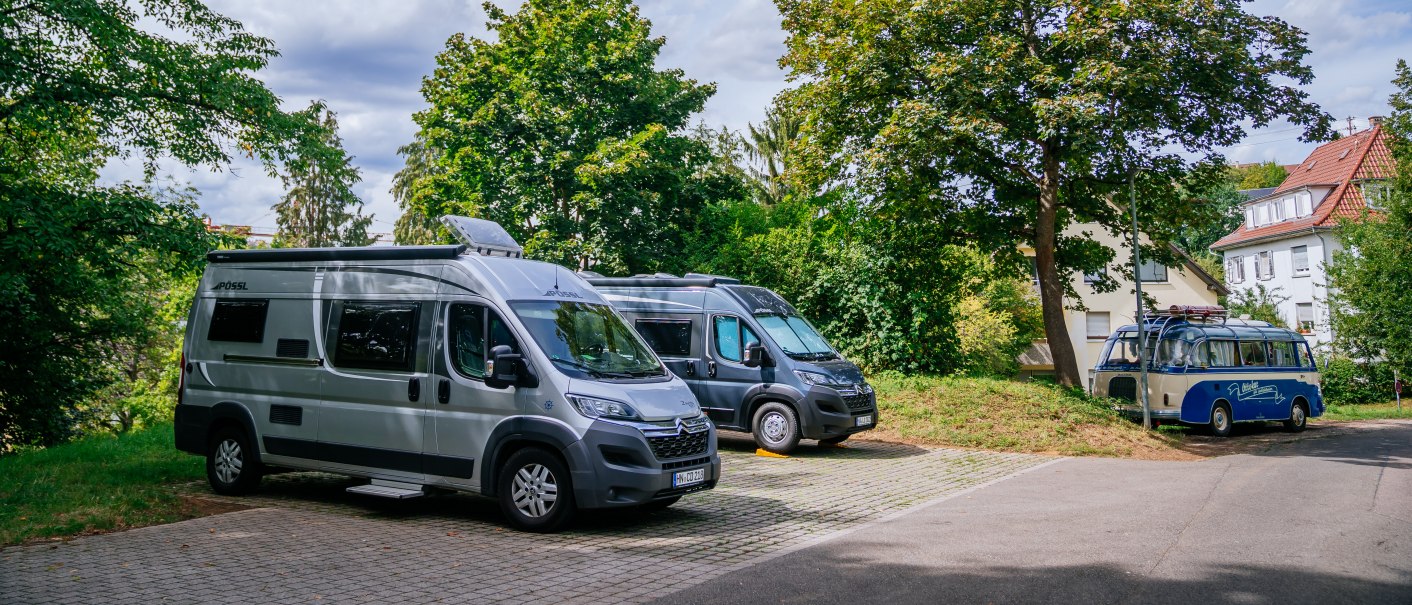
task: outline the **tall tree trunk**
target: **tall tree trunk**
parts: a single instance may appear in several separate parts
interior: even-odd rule
[[[1082,384],[1078,369],[1076,355],[1067,330],[1063,302],[1064,286],[1055,259],[1059,168],[1059,160],[1046,149],[1043,160],[1044,175],[1040,185],[1039,205],[1035,231],[1036,268],[1040,289],[1042,312],[1046,336],[1053,360],[1057,381],[1064,386],[1078,386]]]

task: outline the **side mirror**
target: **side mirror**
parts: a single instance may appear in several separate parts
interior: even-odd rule
[[[537,377],[530,371],[522,355],[514,352],[508,345],[499,345],[492,348],[490,352],[490,360],[487,365],[486,385],[492,388],[502,389],[514,386],[533,387],[538,385]]]
[[[743,364],[747,367],[755,368],[765,365],[767,355],[764,346],[757,342],[751,342],[746,344]]]

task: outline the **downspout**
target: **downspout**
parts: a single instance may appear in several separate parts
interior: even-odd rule
[[[1324,303],[1327,310],[1328,307],[1328,292],[1329,294],[1327,269],[1331,261],[1331,251],[1328,244],[1321,234],[1313,226],[1310,233],[1320,240],[1321,244],[1323,261],[1324,289],[1325,290]],[[1330,328],[1329,335],[1331,341],[1332,336],[1331,313],[1329,313]],[[1316,297],[1317,301],[1317,293],[1318,283],[1315,281]],[[1326,356],[1326,367],[1330,356]]]

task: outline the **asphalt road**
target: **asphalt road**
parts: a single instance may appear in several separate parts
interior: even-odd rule
[[[1101,459],[1067,459],[810,547],[749,566],[661,599],[674,605],[717,603],[1086,603],[1387,603],[1412,604],[1412,422],[1371,424],[1357,430],[1278,444],[1259,454],[1228,456],[1200,462],[1159,462]]]

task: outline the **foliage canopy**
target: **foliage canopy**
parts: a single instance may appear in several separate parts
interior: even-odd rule
[[[1112,260],[1114,252],[1086,239],[1061,236],[1064,227],[1075,222],[1095,222],[1117,232],[1128,224],[1124,209],[1109,202],[1116,195],[1125,200],[1130,175],[1137,174],[1139,210],[1153,245],[1148,258],[1164,259],[1164,246],[1183,225],[1205,223],[1216,210],[1184,202],[1173,183],[1204,191],[1223,176],[1216,157],[1188,163],[1174,148],[1197,154],[1241,140],[1247,122],[1259,127],[1281,117],[1306,127],[1305,138],[1325,137],[1330,119],[1296,86],[1311,81],[1303,32],[1278,19],[1245,14],[1238,0],[1129,2],[1113,0],[1023,0],[1018,2],[777,0],[788,36],[783,64],[801,84],[789,100],[803,110],[812,182],[850,181],[877,204],[880,214],[897,223],[929,221],[1000,254],[1014,255],[1015,242],[1031,243],[1036,253],[1046,329],[1061,383],[1075,386],[1080,380],[1064,322],[1063,303],[1067,270],[1093,271]]]

